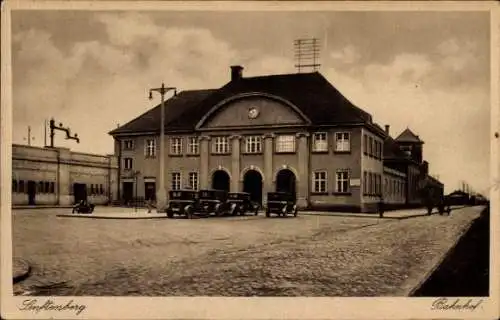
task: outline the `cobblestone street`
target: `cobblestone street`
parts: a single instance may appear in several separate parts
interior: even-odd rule
[[[403,296],[408,294],[450,248],[473,220],[478,217],[482,207],[455,209],[450,217],[437,215],[416,217],[403,220],[302,214],[297,218],[269,218],[258,216],[198,219],[102,220],[55,217],[68,209],[19,210],[13,212],[13,256],[30,261],[33,275],[13,287],[16,294],[28,293],[39,295],[135,295],[160,296],[177,295],[247,296]]]

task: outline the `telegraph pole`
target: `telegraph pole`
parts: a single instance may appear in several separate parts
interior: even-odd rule
[[[35,139],[34,137],[31,137],[31,128],[32,127],[28,126],[28,133],[27,138],[25,138],[23,139],[28,141],[28,146],[31,146],[31,141]]]
[[[177,93],[175,87],[165,87],[163,82],[160,88],[151,88],[149,91],[149,99],[152,100],[153,98],[152,91],[160,93],[161,98],[160,127],[160,143],[159,176],[159,183],[157,189],[157,212],[159,212],[166,207],[166,192],[164,180],[165,180],[165,147],[164,142],[165,128],[165,96],[168,91],[174,90],[174,97]]]

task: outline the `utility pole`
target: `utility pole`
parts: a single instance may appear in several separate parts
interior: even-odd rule
[[[31,141],[36,139],[33,137],[31,137],[31,128],[32,127],[28,126],[28,133],[27,138],[25,138],[23,139],[28,141],[28,146],[31,146]]]
[[[160,156],[159,163],[159,183],[157,189],[157,212],[159,212],[166,207],[166,192],[164,180],[165,180],[165,147],[164,142],[165,128],[165,105],[164,107],[165,99],[165,94],[171,90],[174,90],[174,97],[177,93],[176,88],[174,87],[165,87],[163,82],[160,88],[151,88],[149,91],[149,99],[152,100],[153,98],[152,91],[160,93],[161,97],[160,116]]]

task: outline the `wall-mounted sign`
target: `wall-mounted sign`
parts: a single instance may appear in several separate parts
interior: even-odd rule
[[[350,186],[353,187],[357,187],[361,186],[361,179],[357,178],[358,179],[350,179]]]

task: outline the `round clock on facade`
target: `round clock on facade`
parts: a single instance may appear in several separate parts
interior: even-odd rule
[[[253,107],[249,109],[248,115],[250,119],[255,119],[259,114],[259,110],[257,108]]]

